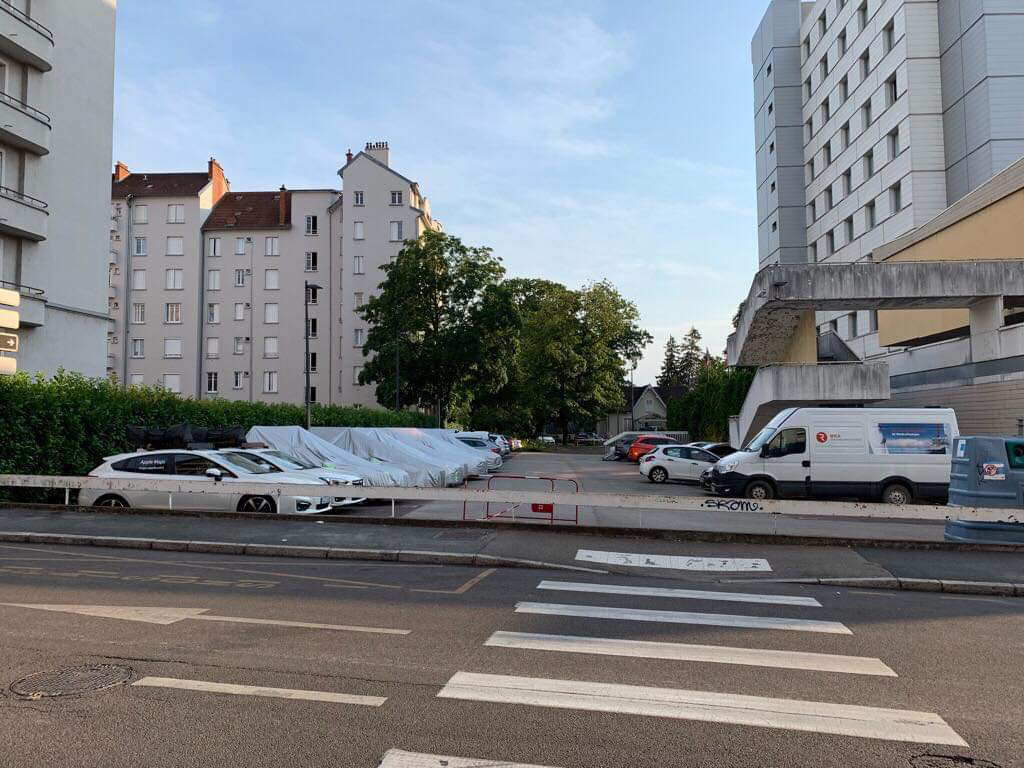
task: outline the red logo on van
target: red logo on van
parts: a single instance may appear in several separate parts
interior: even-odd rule
[[[816,439],[818,443],[825,443],[828,441],[828,437],[827,433],[823,432],[818,432],[816,435]]]

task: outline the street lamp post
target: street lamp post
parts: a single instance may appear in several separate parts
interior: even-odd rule
[[[395,410],[396,412],[400,411],[400,355],[399,351],[400,333],[396,323],[395,344]]]
[[[310,374],[309,323],[309,310],[311,290],[320,290],[321,286],[311,283],[307,279],[304,282],[304,312],[305,370],[305,415],[306,429],[309,430],[311,426]]]

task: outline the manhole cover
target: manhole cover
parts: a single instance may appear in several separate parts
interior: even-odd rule
[[[488,535],[488,532],[466,531],[443,531],[432,537],[436,540],[445,540],[458,541],[462,540],[473,541],[479,540]]]
[[[10,689],[16,696],[29,699],[80,695],[102,690],[127,683],[132,677],[133,671],[130,667],[114,665],[87,665],[37,673],[23,678],[11,684]]]
[[[954,757],[924,754],[911,758],[910,765],[914,768],[1002,768],[998,764],[985,760],[954,756]]]

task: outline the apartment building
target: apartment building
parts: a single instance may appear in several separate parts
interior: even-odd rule
[[[107,247],[107,212],[106,191],[112,140],[115,5],[113,1],[6,0],[0,3],[0,276],[0,287],[20,292],[18,369],[51,375],[61,368],[91,376],[103,376],[107,325],[107,289],[101,264]]]
[[[159,386],[191,398],[200,394],[200,351],[205,308],[203,304],[202,226],[215,204],[229,189],[229,183],[216,159],[209,159],[206,171],[173,173],[133,173],[121,162],[116,163],[111,182],[108,282],[108,306],[110,325],[107,340],[107,374],[126,385]]]
[[[333,285],[338,298],[340,323],[336,329],[339,337],[339,379],[341,402],[353,405],[376,406],[375,386],[359,385],[358,378],[365,361],[362,349],[368,330],[357,309],[376,294],[385,276],[380,268],[399,254],[404,240],[415,239],[427,229],[441,230],[441,223],[432,218],[428,199],[421,193],[418,183],[390,168],[390,154],[387,142],[366,143],[364,150],[355,155],[348,151],[346,163],[338,172],[344,186],[341,204],[340,269],[335,270],[339,281]]]
[[[214,207],[203,226],[204,248],[202,298],[203,328],[201,396],[235,400],[304,403],[305,304],[308,300],[310,364],[310,402],[338,403],[336,380],[339,368],[332,330],[339,326],[337,302],[332,301],[332,280],[339,249],[332,247],[340,233],[340,213],[331,211],[341,193],[331,189],[289,190],[283,187],[274,192],[228,192]]]

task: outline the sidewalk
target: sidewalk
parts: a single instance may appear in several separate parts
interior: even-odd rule
[[[535,526],[510,528],[417,524],[392,524],[284,519],[83,512],[29,508],[0,508],[0,541],[32,541],[31,534],[57,534],[75,539],[39,538],[36,543],[90,544],[93,537],[131,539],[120,546],[234,553],[270,554],[267,546],[317,548],[301,553],[306,556],[429,561],[469,564],[547,566],[722,583],[741,579],[875,579],[879,582],[862,586],[897,586],[895,579],[945,580],[1020,584],[1024,593],[1024,553],[963,550],[886,549],[871,547],[776,544],[729,541],[714,542],[554,531]],[[576,559],[580,549],[608,552],[685,557],[767,559],[771,570],[744,573],[598,564]],[[208,548],[210,542],[228,546]],[[174,542],[166,546],[152,542]]]

